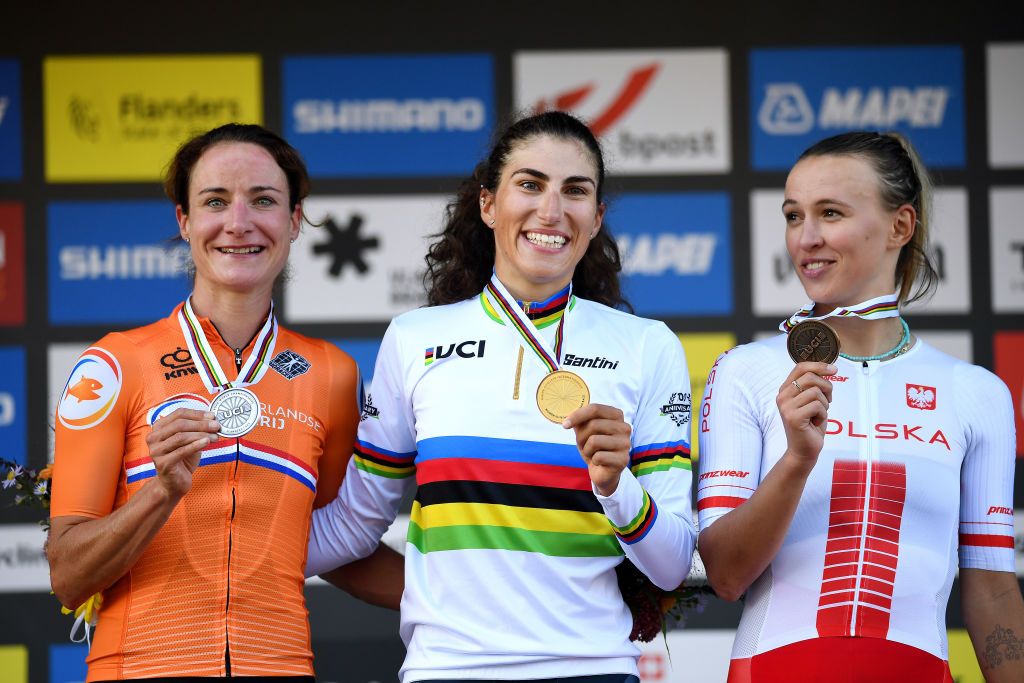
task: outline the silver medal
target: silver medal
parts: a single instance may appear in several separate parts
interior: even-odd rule
[[[221,437],[236,438],[246,434],[254,428],[259,421],[261,410],[258,399],[252,391],[244,388],[231,388],[221,392],[215,397],[210,405],[210,409],[215,415],[221,427],[218,433]]]

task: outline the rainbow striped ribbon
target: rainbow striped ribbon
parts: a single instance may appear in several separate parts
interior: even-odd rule
[[[898,298],[898,292],[885,295],[868,300],[850,307],[838,307],[827,314],[815,317],[811,315],[816,304],[812,301],[808,303],[790,317],[780,323],[779,327],[780,331],[788,333],[791,329],[801,322],[809,320],[820,320],[832,317],[857,317],[867,320],[875,320],[900,316]]]
[[[242,387],[258,383],[266,373],[275,347],[278,328],[271,300],[270,311],[266,320],[256,337],[253,350],[243,364],[235,380],[229,380],[220,365],[198,318],[192,309],[190,296],[179,311],[179,322],[187,345],[204,385],[211,394],[215,394],[227,388]]]
[[[572,289],[570,284],[567,304],[556,329],[553,347],[542,338],[534,324],[519,307],[514,299],[494,273],[486,288],[493,299],[497,309],[504,313],[514,330],[518,332],[528,346],[547,369],[549,373],[558,370],[562,353],[564,326],[572,296]]]

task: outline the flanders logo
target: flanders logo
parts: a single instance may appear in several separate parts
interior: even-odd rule
[[[102,422],[111,411],[117,400],[122,384],[122,373],[118,362],[114,356],[100,347],[91,347],[84,352],[77,362],[64,389],[57,411],[60,422],[67,428],[77,430],[89,428]]]
[[[445,345],[439,345],[435,347],[429,347],[425,349],[424,365],[428,366],[432,364],[436,361],[451,357],[453,353],[459,357],[465,358],[484,357],[486,340],[479,340],[477,341],[467,341]]]
[[[158,179],[166,161],[182,141],[194,133],[234,120],[260,122],[262,110],[260,59],[253,55],[218,56],[48,57],[44,63],[44,116],[46,147],[46,180],[52,182],[141,181]],[[212,83],[206,76],[214,72],[222,76]]]

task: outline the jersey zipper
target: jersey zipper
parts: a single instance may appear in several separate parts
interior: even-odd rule
[[[243,349],[239,348],[234,348],[234,359],[236,367],[236,371],[240,371],[242,366],[242,353]]]
[[[862,581],[864,572],[865,558],[869,536],[868,527],[870,520],[870,512],[873,470],[873,464],[875,457],[874,429],[877,400],[874,390],[874,375],[867,361],[863,361],[861,368],[863,379],[859,394],[859,414],[857,418],[864,421],[865,439],[860,457],[865,464],[865,482],[861,508],[862,515],[857,572],[853,594],[853,602],[849,627],[849,636],[856,636],[857,624],[861,602]]]
[[[233,545],[233,523],[236,512],[236,492],[239,457],[239,443],[236,438],[236,454],[234,468],[231,477],[231,510],[228,522],[227,583],[227,589],[225,607],[225,668],[227,677],[231,677],[230,645],[228,624],[231,593],[230,595],[231,577],[231,565]],[[242,348],[233,348],[236,372],[241,371],[242,361]]]

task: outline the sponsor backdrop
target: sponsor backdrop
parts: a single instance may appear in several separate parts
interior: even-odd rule
[[[306,158],[313,178],[307,225],[291,250],[290,274],[276,296],[282,322],[304,333],[329,339],[353,355],[369,383],[381,336],[392,316],[423,304],[423,255],[452,192],[478,161],[496,127],[513,112],[566,109],[589,119],[605,145],[609,167],[607,223],[622,248],[625,290],[639,314],[664,320],[688,351],[692,404],[697,408],[707,372],[721,351],[767,334],[805,299],[783,248],[782,198],[786,172],[802,149],[819,138],[852,128],[895,129],[910,137],[936,172],[933,255],[942,279],[936,297],[908,311],[913,331],[950,354],[990,368],[1006,382],[1014,399],[1019,456],[1024,449],[1024,128],[1024,7],[1017,5],[996,16],[966,5],[935,11],[869,0],[857,17],[839,6],[744,6],[742,23],[728,7],[682,3],[661,8],[545,5],[545,16],[457,1],[391,8],[371,3],[292,9],[261,0],[216,16],[196,0],[185,0],[156,20],[124,0],[115,0],[103,17],[82,3],[45,13],[32,6],[5,9],[7,32],[0,56],[0,456],[38,469],[51,457],[54,407],[66,395],[78,427],[94,419],[90,371],[119,372],[98,355],[76,370],[77,357],[105,333],[161,318],[187,293],[186,254],[159,179],[177,144],[190,134],[233,119],[264,123],[287,137]],[[18,507],[0,490],[0,682],[82,681],[84,648],[66,640],[71,623],[50,595],[37,513]],[[395,615],[357,602],[320,582],[307,586],[319,678],[324,681],[393,681],[403,653]],[[721,681],[740,607],[713,599],[688,627],[644,648],[643,681]],[[950,655],[959,681],[981,680],[964,635],[956,585],[950,611]],[[160,360],[169,376],[196,370],[171,343]],[[1017,483],[1017,508],[1024,508],[1024,483]]]

